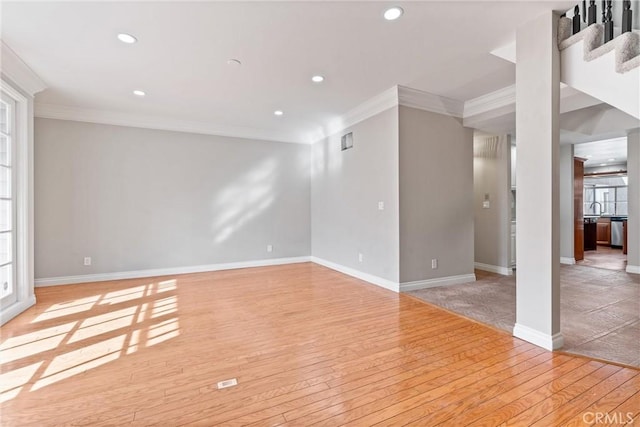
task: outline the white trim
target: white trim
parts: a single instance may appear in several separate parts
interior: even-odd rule
[[[140,128],[191,133],[281,142],[296,143],[309,143],[295,132],[282,132],[248,127],[218,124],[207,122],[177,119],[168,117],[127,112],[101,110],[51,104],[35,103],[35,116],[41,118],[55,119]]]
[[[48,87],[44,82],[4,41],[0,40],[0,55],[2,59],[1,63],[1,70],[12,82],[32,96]]]
[[[309,262],[311,257],[305,256],[299,257],[281,258],[238,262],[193,266],[155,269],[84,275],[35,279],[35,283],[36,287],[42,287],[104,281],[127,279],[164,276],[224,270],[269,266]]]
[[[560,262],[561,264],[570,265],[575,265],[576,263],[576,262],[575,258],[571,257],[560,257]]]
[[[421,289],[445,286],[475,282],[476,278],[475,274],[463,274],[465,275],[460,275],[424,280],[420,281],[406,282],[400,284],[400,291],[403,292],[411,291]]]
[[[392,291],[399,292],[399,286],[397,282],[386,279],[345,266],[320,258],[313,256],[311,258],[311,262],[324,266],[331,269],[356,278]]]
[[[399,105],[405,106],[422,110],[455,117],[462,118],[465,104],[461,101],[433,94],[419,90],[403,86],[398,86],[398,95]]]
[[[561,349],[564,343],[563,336],[561,332],[551,335],[546,334],[526,326],[516,323],[513,330],[513,334],[514,336],[550,351]]]
[[[516,89],[514,84],[495,91],[464,102],[464,118],[466,118],[507,106],[515,105],[516,99]]]
[[[627,264],[626,271],[627,273],[638,274],[640,274],[640,266],[628,265]]]
[[[398,105],[398,86],[394,86],[369,99],[356,107],[352,109],[342,116],[330,122],[321,130],[317,132],[313,142],[320,141],[327,137],[343,131],[353,126],[358,123],[363,121],[391,108]]]
[[[509,276],[513,275],[513,267],[507,267],[491,265],[478,262],[475,262],[474,265],[475,268],[481,270],[499,274]]]
[[[19,301],[15,303],[8,307],[0,313],[0,325],[3,325],[13,318],[20,314],[29,308],[35,305],[36,301],[35,296],[31,295],[30,297],[25,300]]]

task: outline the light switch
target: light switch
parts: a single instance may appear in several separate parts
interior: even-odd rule
[[[490,201],[483,201],[483,208],[485,209],[489,209],[490,207]]]

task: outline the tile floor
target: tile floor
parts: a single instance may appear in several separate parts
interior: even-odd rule
[[[599,245],[595,251],[585,251],[583,260],[577,262],[577,265],[587,266],[619,271],[623,271],[626,269],[627,261],[627,256],[622,253],[622,249],[618,249]]]
[[[561,329],[565,339],[564,351],[625,364],[640,367],[640,276],[624,272],[578,265],[571,266],[563,265],[561,269]],[[413,291],[408,294],[471,318],[511,332],[515,321],[515,277],[500,275],[477,270],[477,281],[472,283]]]

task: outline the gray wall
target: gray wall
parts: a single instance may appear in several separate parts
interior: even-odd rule
[[[640,274],[640,129],[636,129],[628,133],[627,140],[627,158],[628,180],[628,208],[627,237],[628,241],[627,266],[627,271]]]
[[[509,135],[503,135],[494,137],[474,139],[474,158],[473,162],[474,182],[474,208],[475,262],[499,267],[510,268],[511,200],[511,147]],[[484,208],[485,194],[489,194],[489,208]]]
[[[561,258],[574,259],[574,146],[571,144],[560,145],[560,244],[560,254]]]
[[[389,280],[397,282],[399,277],[399,250],[398,233],[399,225],[398,200],[398,108],[394,107],[359,123],[348,129],[314,144],[312,150],[312,252],[313,256]],[[354,147],[341,152],[341,135],[353,131]],[[385,202],[385,210],[378,210],[378,202]],[[363,253],[363,262],[358,261],[358,253]]]
[[[462,126],[461,120],[452,117],[401,106],[399,118],[400,153],[400,282],[409,282],[474,273],[473,169],[473,131]],[[431,259],[438,259],[438,269],[431,269]]]
[[[54,120],[35,119],[35,222],[36,278],[42,278],[202,265],[231,262],[310,255],[310,146]],[[93,266],[83,266],[83,256],[92,256]],[[266,251],[267,243],[275,246],[272,254]]]

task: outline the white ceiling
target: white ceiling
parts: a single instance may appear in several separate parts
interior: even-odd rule
[[[574,155],[577,157],[586,158],[585,167],[596,167],[604,164],[611,165],[625,163],[627,162],[627,137],[577,144],[574,146]],[[612,162],[610,159],[614,159]]]
[[[35,98],[40,103],[196,121],[296,135],[301,140],[316,129],[386,89],[398,84],[464,101],[515,83],[514,65],[489,53],[513,40],[517,26],[548,9],[565,10],[573,4],[567,1],[507,2],[459,1],[399,2],[406,12],[398,21],[385,21],[381,15],[390,2],[302,2],[2,2],[1,37],[50,87]],[[115,38],[120,31],[134,34],[140,42],[127,46]],[[323,74],[327,80],[321,84],[310,83],[313,74]],[[240,68],[229,67],[226,62],[233,57],[243,62]],[[143,89],[148,95],[141,99],[130,94],[135,89]],[[273,110],[284,110],[285,116],[274,117]]]

